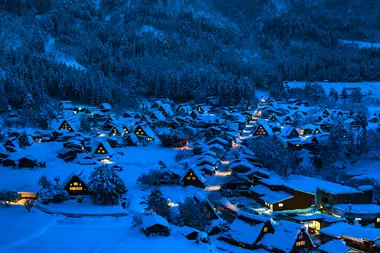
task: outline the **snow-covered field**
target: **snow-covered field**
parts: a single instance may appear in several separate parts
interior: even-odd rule
[[[362,41],[341,40],[339,41],[343,44],[346,44],[355,46],[359,48],[380,48],[380,43],[374,43]]]
[[[368,179],[372,181],[378,185],[380,185],[380,161],[376,161],[370,160],[371,161],[363,160],[362,160],[353,165],[346,168],[345,170],[345,174],[349,176],[354,180],[364,180]]]
[[[373,98],[374,97],[380,97],[380,82],[356,82],[352,83],[348,82],[316,82],[321,84],[327,94],[329,94],[331,88],[334,88],[340,94],[344,87],[349,88],[355,88],[360,87],[362,92],[367,93],[371,90]],[[301,81],[292,81],[294,82],[289,82],[289,86],[292,88],[304,88],[306,83],[308,83],[309,82]]]
[[[30,214],[21,206],[16,206],[18,205],[5,208],[0,208],[0,232],[1,236],[0,243],[0,252],[14,253],[25,252],[36,252],[40,253],[61,252],[116,252],[168,252],[168,253],[181,251],[182,252],[209,252],[210,245],[200,244],[189,241],[178,232],[177,228],[172,228],[170,237],[156,237],[148,238],[138,229],[131,229],[131,216],[118,218],[113,217],[93,218],[68,218],[61,216],[47,215],[34,208]]]

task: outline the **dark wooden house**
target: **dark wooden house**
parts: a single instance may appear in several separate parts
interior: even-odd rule
[[[143,220],[142,229],[144,233],[147,237],[158,236],[165,236],[165,237],[169,236],[170,232],[170,228],[169,224],[165,218],[154,213],[153,213],[149,215],[143,216]]]
[[[183,186],[187,186],[191,185],[196,187],[203,188],[205,187],[205,179],[202,173],[201,172],[191,168],[189,168],[181,179],[181,184],[182,182]]]
[[[91,194],[90,193],[88,190],[88,187],[84,180],[78,175],[72,175],[69,179],[64,185],[64,189],[68,192],[70,196],[87,195]]]
[[[95,142],[93,146],[93,151],[92,155],[94,156],[101,157],[108,157],[113,155],[114,153],[113,149],[111,147],[107,141],[102,141],[100,142]]]

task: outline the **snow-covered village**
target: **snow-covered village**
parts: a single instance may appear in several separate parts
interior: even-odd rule
[[[145,99],[136,110],[114,110],[111,104],[103,103],[96,107],[76,104],[71,101],[57,101],[53,108],[57,115],[42,128],[21,127],[23,119],[22,113],[9,107],[2,131],[0,182],[0,225],[0,252],[70,252],[137,252],[321,252],[325,253],[356,252],[380,252],[380,105],[380,92],[375,84],[367,83],[348,84],[284,82],[284,98],[274,98],[263,92],[257,91],[257,104],[251,104],[243,100],[235,106],[221,106],[219,97],[209,97],[205,103],[175,103],[167,98]],[[310,100],[303,100],[296,94],[305,94]]]
[[[0,253],[325,253],[380,253],[380,0],[0,0]]]

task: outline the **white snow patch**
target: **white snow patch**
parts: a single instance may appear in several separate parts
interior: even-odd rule
[[[362,41],[348,40],[341,40],[339,41],[343,44],[347,44],[352,45],[361,49],[362,48],[380,48],[380,42],[376,42],[376,43]]]
[[[45,43],[45,52],[48,54],[52,55],[55,59],[57,61],[61,63],[63,63],[67,66],[75,68],[79,70],[86,71],[87,69],[82,65],[77,62],[75,56],[71,55],[61,52],[55,48],[55,40],[53,37],[49,36],[47,41]]]

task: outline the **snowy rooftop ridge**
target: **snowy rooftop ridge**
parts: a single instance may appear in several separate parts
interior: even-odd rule
[[[361,193],[361,191],[351,187],[335,183],[320,179],[297,175],[290,175],[286,180],[287,185],[292,188],[308,193],[315,195],[317,191],[318,188],[325,191],[335,194]]]

